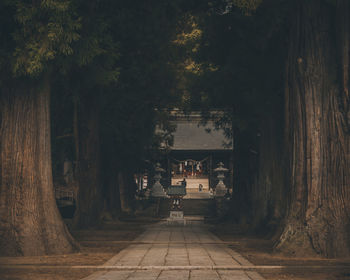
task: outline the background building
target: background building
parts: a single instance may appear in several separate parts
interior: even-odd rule
[[[213,169],[215,169],[220,161],[224,163],[225,167],[229,169],[225,182],[226,186],[232,189],[233,181],[233,139],[228,139],[224,134],[223,129],[216,129],[214,121],[211,120],[203,123],[200,112],[192,112],[188,115],[176,110],[172,112],[172,118],[171,122],[176,125],[176,130],[173,134],[173,144],[163,161],[163,165],[167,171],[165,178],[167,185],[173,185],[177,184],[184,178],[186,178],[188,190],[193,189],[198,189],[200,183],[203,187],[203,191],[207,191],[217,184],[216,174],[213,173]]]

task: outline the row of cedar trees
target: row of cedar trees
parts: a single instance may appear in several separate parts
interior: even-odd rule
[[[317,0],[313,1],[296,1],[290,17],[290,25],[285,73],[284,110],[278,110],[260,121],[258,135],[236,134],[236,166],[234,206],[232,214],[239,223],[248,224],[257,231],[266,230],[275,241],[275,249],[295,255],[316,254],[329,257],[344,257],[350,255],[350,98],[349,94],[350,36],[350,1],[342,0],[330,2]],[[249,151],[254,146],[255,154]]]
[[[236,134],[236,180],[233,204],[237,221],[243,223],[248,220],[254,229],[263,226],[275,234],[276,248],[283,251],[300,252],[310,251],[329,257],[350,256],[350,186],[349,93],[350,7],[347,0],[337,0],[335,15],[330,12],[328,2],[319,0],[305,1],[296,1],[291,19],[288,56],[286,67],[284,125],[279,124],[280,116],[271,116],[261,121],[258,157],[244,150],[247,140],[243,134]],[[0,209],[0,252],[6,255],[33,255],[67,253],[78,250],[78,246],[63,223],[55,204],[52,180],[50,126],[50,95],[52,88],[51,72],[47,70],[45,75],[37,75],[35,81],[28,78],[2,80],[1,97],[1,170]],[[78,225],[84,226],[95,222],[100,209],[114,205],[115,201],[103,202],[102,197],[115,197],[117,187],[109,189],[111,193],[102,195],[97,184],[102,170],[98,167],[99,157],[99,134],[95,133],[98,128],[99,111],[90,97],[86,104],[81,100],[82,109],[75,112],[81,112],[79,126],[90,128],[79,133],[80,129],[75,128],[79,189],[76,221]],[[129,177],[116,173],[119,178],[110,178],[111,185],[122,186]],[[23,61],[20,45],[16,55]],[[46,57],[49,62],[53,54],[48,52]],[[62,45],[68,42],[58,36]],[[45,1],[46,5],[50,5],[56,1]],[[8,75],[2,66],[2,75]],[[52,9],[61,9],[56,4]],[[94,7],[86,7],[89,12]]]
[[[128,168],[137,162],[141,162],[142,153],[151,145],[154,128],[155,108],[162,107],[168,92],[165,87],[171,84],[165,56],[177,15],[173,1],[138,1],[137,5],[133,2],[109,0],[85,1],[75,0],[69,1],[52,0],[48,1],[0,1],[0,38],[1,144],[0,227],[0,254],[9,256],[26,255],[65,254],[79,250],[79,246],[67,229],[56,206],[53,184],[52,165],[52,157],[67,149],[71,150],[69,156],[75,163],[75,176],[77,187],[77,208],[73,223],[80,228],[98,225],[104,211],[114,213],[120,209],[130,211],[129,199],[133,194],[127,190],[135,190],[132,174]],[[62,151],[55,138],[51,140],[51,134],[58,137],[73,133],[72,141]]]

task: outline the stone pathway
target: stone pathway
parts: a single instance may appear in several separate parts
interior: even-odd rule
[[[261,275],[256,272],[245,268],[255,266],[236,252],[230,249],[218,238],[207,230],[206,226],[200,221],[188,221],[187,226],[175,225],[167,226],[166,223],[160,223],[151,226],[141,235],[136,239],[134,243],[106,262],[103,266],[106,266],[107,270],[97,272],[83,279],[86,280],[131,280],[135,279],[152,280],[180,280],[184,279],[199,280],[217,279],[252,280],[260,280],[264,279]]]

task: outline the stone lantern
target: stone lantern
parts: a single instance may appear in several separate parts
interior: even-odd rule
[[[160,181],[162,177],[162,175],[160,175],[166,171],[162,168],[161,167],[160,163],[157,163],[155,167],[155,173],[154,177],[155,181],[151,189],[150,196],[153,197],[158,198],[167,197],[167,196],[162,185],[161,185]]]
[[[217,173],[217,177],[219,181],[215,188],[215,196],[218,197],[224,197],[227,192],[227,189],[223,181],[225,178],[225,173],[228,172],[228,169],[223,166],[225,165],[221,162],[219,162],[218,165],[218,167],[213,171]]]

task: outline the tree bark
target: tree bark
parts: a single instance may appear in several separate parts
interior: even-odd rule
[[[15,86],[1,92],[2,105],[1,158],[0,217],[0,249],[1,255],[13,256],[24,255],[38,255],[70,253],[78,249],[78,245],[71,236],[63,222],[56,205],[54,194],[52,176],[50,130],[50,114],[49,110],[50,92],[49,78],[46,78],[44,83],[39,88],[31,85]]]
[[[106,210],[111,213],[114,217],[117,217],[121,210],[120,194],[118,180],[118,175],[116,170],[112,170],[113,174],[109,174],[108,180],[106,185],[107,189],[105,190],[106,196],[105,195],[107,209]]]
[[[103,202],[101,186],[100,143],[99,118],[99,110],[94,93],[84,98],[80,104],[79,119],[79,159],[77,165],[78,192],[77,197],[77,208],[74,220],[74,225],[79,228],[82,228],[97,225],[100,221],[100,215],[103,208]]]
[[[130,184],[128,175],[126,171],[119,171],[118,174],[118,182],[120,198],[120,204],[122,212],[127,213],[133,212],[132,211],[130,195],[131,190],[130,189]]]
[[[285,208],[282,202],[285,198],[284,182],[285,184],[284,169],[283,136],[283,129],[281,129],[281,117],[276,114],[267,117],[261,121],[258,139],[258,157],[256,177],[252,186],[252,205],[253,217],[252,226],[254,230],[261,232],[267,232],[271,234],[275,233],[284,216]]]
[[[285,198],[285,184],[283,142],[283,118],[279,117],[280,112],[277,111],[261,120],[257,128],[250,131],[235,133],[235,161],[234,192],[232,204],[232,214],[236,221],[247,230],[263,233],[272,235],[276,233],[279,224],[284,218],[285,207],[282,202]]]
[[[102,146],[102,155],[103,159],[102,164],[103,176],[102,174],[104,187],[103,191],[105,203],[104,211],[112,215],[112,217],[117,218],[121,210],[120,201],[120,194],[118,180],[118,171],[116,161],[116,157],[115,152],[113,148],[113,142],[110,137]]]
[[[336,10],[326,1],[313,0],[311,1],[297,1],[296,10],[293,15],[290,37],[290,46],[287,64],[286,105],[286,136],[289,158],[289,185],[290,199],[287,209],[287,218],[283,233],[279,241],[276,245],[277,249],[297,255],[314,252],[329,257],[336,257],[349,256],[350,252],[349,236],[350,225],[349,221],[350,199],[349,131],[346,118],[348,112],[344,112],[344,108],[348,108],[348,94],[346,88],[348,83],[346,70],[349,64],[348,53],[348,43],[335,47],[333,35],[335,33],[332,12]],[[338,5],[346,5],[341,9],[337,9],[337,17],[342,15],[343,23],[349,15],[349,5],[342,1],[338,1]],[[341,42],[348,42],[349,28],[347,21],[346,32],[340,31]],[[337,59],[336,54],[341,48],[342,68],[336,63]],[[340,72],[343,81],[340,86],[338,76]]]
[[[234,134],[234,179],[232,201],[232,216],[234,221],[242,226],[245,226],[252,223],[253,218],[252,203],[252,186],[256,179],[257,167],[256,169],[257,161],[257,154],[251,152],[253,146],[255,150],[254,137],[251,132],[245,131],[240,131],[236,130]]]

